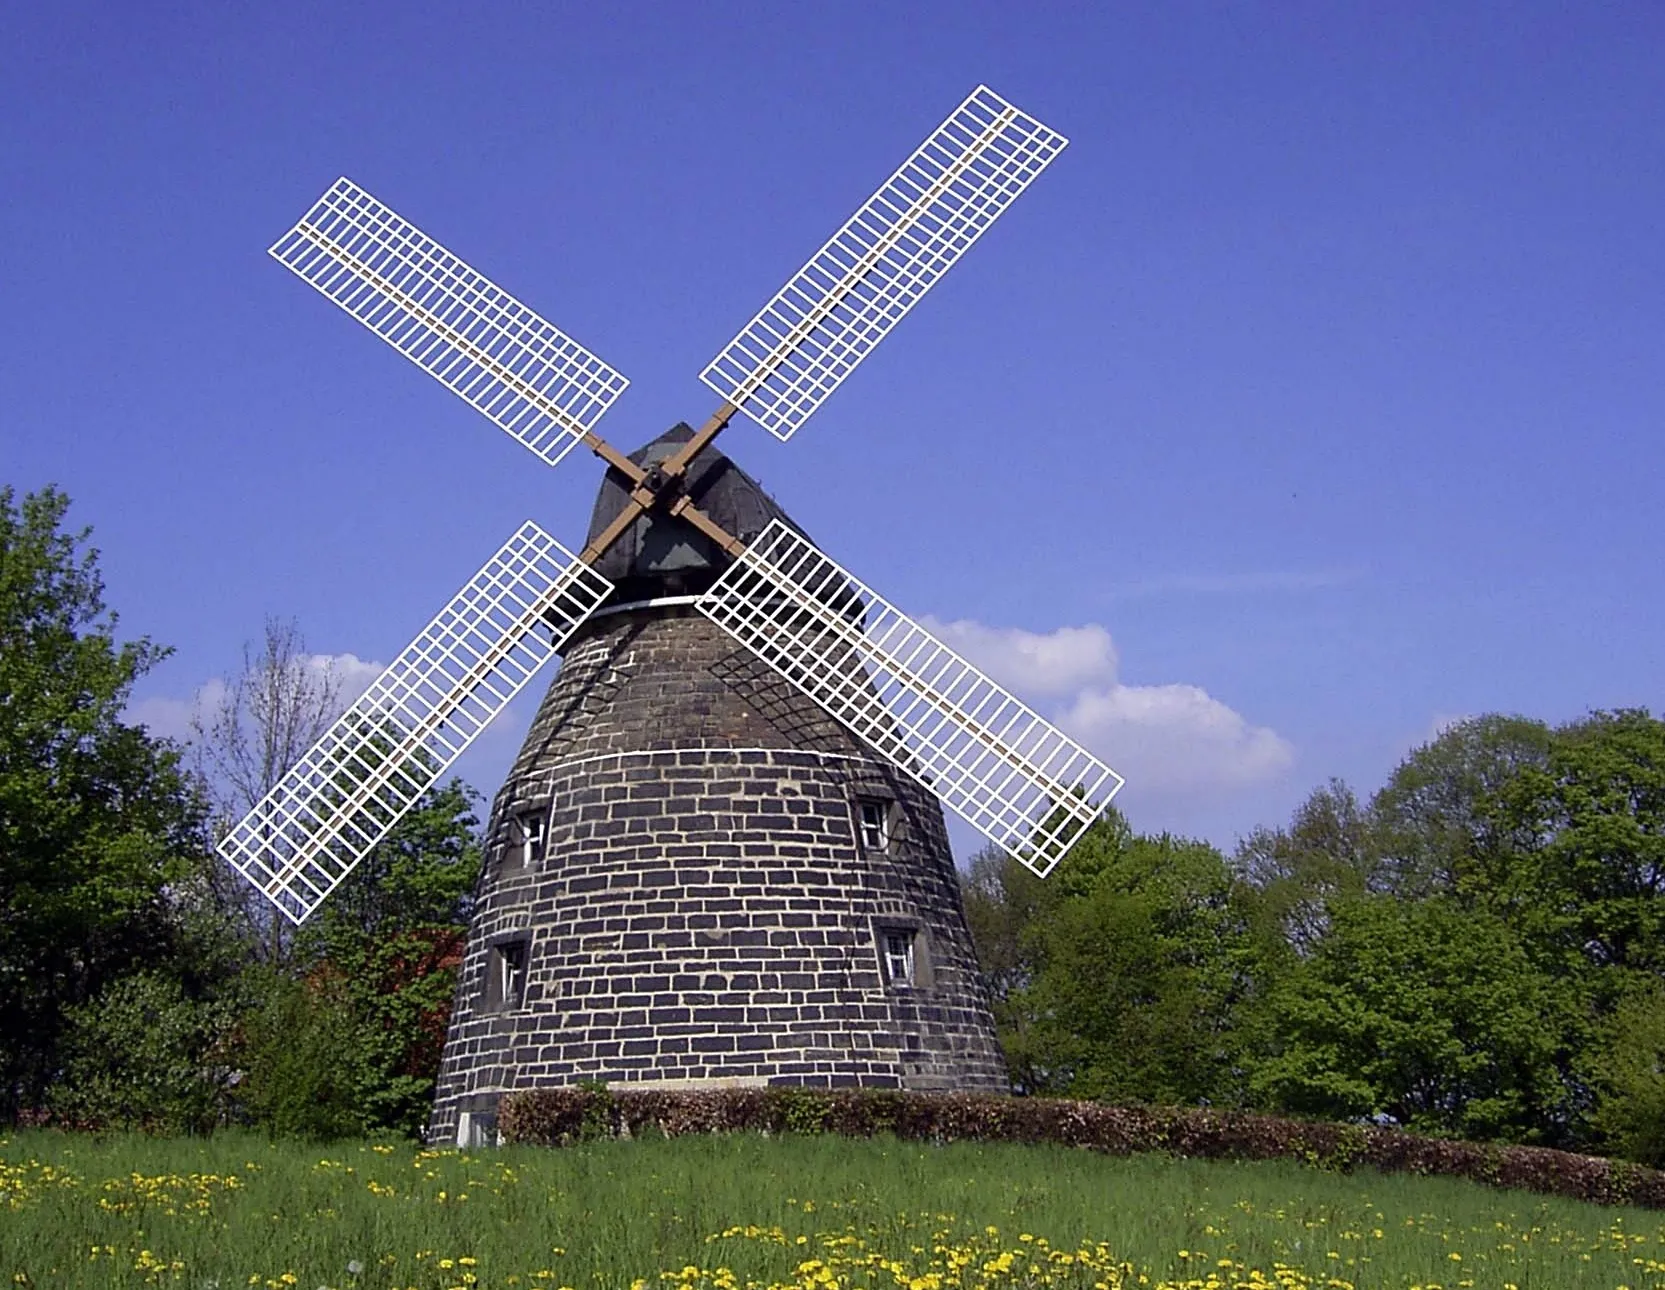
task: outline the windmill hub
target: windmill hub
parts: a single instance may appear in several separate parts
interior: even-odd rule
[[[645,487],[654,491],[655,504],[641,513],[600,552],[592,567],[618,588],[608,603],[621,604],[671,595],[697,594],[710,587],[733,560],[716,541],[674,509],[685,502],[725,532],[748,542],[785,514],[751,477],[714,446],[702,447],[682,471],[674,475],[666,466],[696,434],[686,423],[679,423],[629,455],[627,460],[643,474],[639,483],[617,468],[608,469],[599,489],[586,541],[597,547],[631,505],[634,492]]]
[[[655,507],[662,509],[670,504],[673,499],[673,492],[680,492],[680,478],[673,480],[666,472],[661,462],[656,462],[648,466],[641,486],[653,493]]]

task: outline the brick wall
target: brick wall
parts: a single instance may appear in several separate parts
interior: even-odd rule
[[[435,1141],[454,1138],[459,1111],[489,1117],[502,1090],[578,1082],[747,1082],[1004,1091],[1007,1080],[965,922],[940,806],[935,798],[874,754],[707,620],[684,607],[608,614],[571,646],[497,802],[430,1126]],[[878,939],[886,928],[910,933],[915,950],[911,985],[887,980]],[[891,802],[888,849],[861,846],[855,822],[856,798]],[[547,829],[543,857],[525,864],[515,820],[531,816]],[[504,965],[524,958],[519,998],[499,1002]]]

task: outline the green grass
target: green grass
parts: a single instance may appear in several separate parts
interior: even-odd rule
[[[47,1288],[171,1285],[198,1287],[541,1287],[745,1290],[747,1286],[896,1287],[925,1290],[978,1286],[1518,1287],[1522,1290],[1665,1287],[1665,1215],[1485,1189],[1462,1181],[1360,1173],[1346,1177],[1285,1165],[1108,1158],[1070,1149],[730,1136],[459,1153],[357,1143],[318,1148],[237,1134],[174,1140],[22,1132],[0,1141],[0,1273],[13,1284]]]

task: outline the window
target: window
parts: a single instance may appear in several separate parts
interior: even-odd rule
[[[520,1006],[524,998],[529,945],[525,939],[494,944],[488,952],[488,978],[486,984],[487,1006],[493,1009],[511,1009]]]
[[[497,1129],[496,1114],[477,1111],[461,1111],[457,1122],[456,1146],[466,1149],[501,1145],[501,1138]]]
[[[888,851],[891,841],[891,803],[882,799],[862,797],[857,799],[857,816],[858,838],[863,848],[875,851]]]
[[[886,983],[895,986],[905,986],[914,984],[914,933],[904,929],[884,929],[881,933],[881,951]]]
[[[544,856],[546,832],[546,817],[543,811],[529,811],[515,815],[511,821],[508,853],[506,858],[523,866],[530,866],[539,862]]]
[[[886,918],[875,921],[873,928],[881,984],[885,989],[929,992],[935,988],[929,929],[917,920],[907,917]]]

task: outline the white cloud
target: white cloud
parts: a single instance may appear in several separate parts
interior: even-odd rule
[[[1083,691],[1060,717],[1059,725],[1094,751],[1116,750],[1110,763],[1131,782],[1153,793],[1166,794],[1211,789],[1234,789],[1270,781],[1293,766],[1294,748],[1271,728],[1251,725],[1242,715],[1195,685],[1169,684],[1153,686],[1123,686]]]
[[[926,616],[920,623],[935,636],[1015,691],[1038,698],[1068,696],[1091,684],[1113,684],[1120,662],[1108,631],[1095,623],[1079,627],[1065,626],[1043,635],[1016,628],[992,628],[965,618],[946,623]]]
[[[154,696],[131,702],[123,713],[127,723],[145,726],[152,735],[186,742],[191,736],[190,721],[199,704],[206,710],[217,704],[224,695],[226,685],[220,678],[213,678],[198,689],[193,697],[184,699],[167,696]]]
[[[1195,796],[1263,783],[1283,774],[1294,762],[1294,748],[1273,730],[1251,724],[1241,715],[1194,684],[1126,685],[1118,681],[1119,658],[1109,632],[1101,625],[1066,626],[1044,634],[962,620],[947,623],[925,618],[927,629],[1039,710],[1124,775],[1135,798]]]
[[[145,726],[152,735],[187,741],[191,738],[191,720],[195,713],[210,713],[224,700],[228,686],[224,678],[214,677],[204,682],[189,699],[160,695],[136,700],[128,705],[123,715],[128,723]],[[363,660],[354,654],[348,652],[334,655],[300,655],[301,665],[319,678],[332,675],[339,686],[333,717],[360,696],[384,669],[384,664]]]
[[[350,652],[333,655],[302,655],[303,664],[320,676],[332,676],[339,683],[338,705],[342,710],[361,695],[385,669],[386,665],[378,662],[362,660]]]

